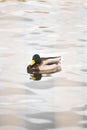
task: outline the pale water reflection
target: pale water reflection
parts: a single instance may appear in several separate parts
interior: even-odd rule
[[[87,39],[87,1],[77,0],[79,1],[73,0],[26,0],[26,2],[23,0],[0,0],[0,130],[87,130],[87,68],[87,43],[86,45]],[[62,72],[55,73],[50,76],[43,75],[40,81],[34,81],[30,80],[32,75],[27,74],[26,68],[30,61],[33,54],[37,53],[36,52],[42,56],[54,56],[61,55],[62,59]]]

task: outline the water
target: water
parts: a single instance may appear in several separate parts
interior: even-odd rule
[[[19,2],[15,1],[6,1],[0,3],[0,130],[86,130],[87,128],[87,81],[87,16],[87,1],[77,0],[79,1],[73,0],[31,0],[24,2]],[[42,56],[52,56],[61,55],[62,59],[62,71],[48,76],[48,77],[44,76],[38,81],[34,81],[30,80],[30,75],[26,73],[26,68],[30,61],[33,54],[38,53]]]

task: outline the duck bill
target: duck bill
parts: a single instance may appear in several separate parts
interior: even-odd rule
[[[32,67],[35,63],[35,60],[32,60],[30,64]]]
[[[29,78],[32,80],[36,80],[36,78],[34,77]]]

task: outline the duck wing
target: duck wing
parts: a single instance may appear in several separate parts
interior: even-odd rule
[[[60,63],[61,57],[62,56],[56,56],[58,57],[53,57],[41,58],[42,62],[42,64],[47,65],[57,64]]]

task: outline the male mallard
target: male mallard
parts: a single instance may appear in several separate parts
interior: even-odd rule
[[[31,63],[27,66],[27,72],[30,73],[53,73],[59,71],[60,71],[61,67],[59,65],[61,58],[60,56],[55,57],[51,57],[43,58],[41,57],[37,54],[35,54],[32,58],[32,59]]]

